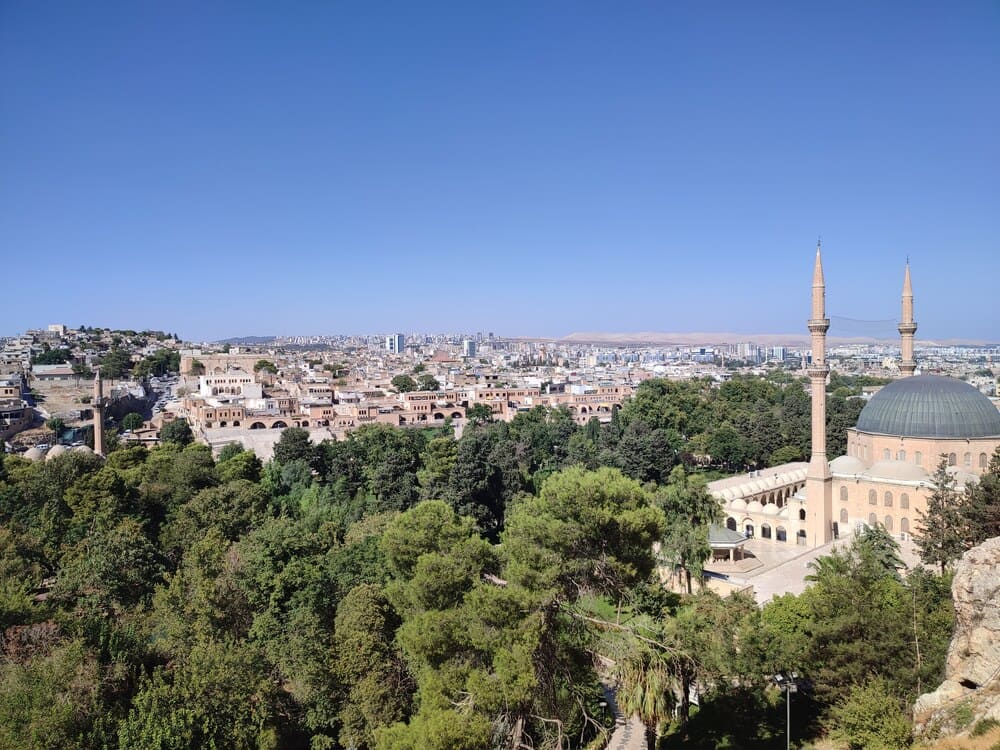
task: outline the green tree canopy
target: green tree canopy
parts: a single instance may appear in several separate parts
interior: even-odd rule
[[[160,432],[160,439],[162,443],[171,443],[181,446],[185,446],[193,442],[194,436],[189,424],[186,419],[180,418],[166,423],[162,428]]]
[[[403,373],[392,378],[391,384],[399,393],[409,392],[417,390],[417,382],[410,376]]]
[[[142,415],[135,412],[130,412],[123,417],[121,423],[122,430],[133,431],[139,429],[143,426],[144,422]]]

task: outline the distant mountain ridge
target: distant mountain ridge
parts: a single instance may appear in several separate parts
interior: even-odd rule
[[[244,336],[242,337],[235,337],[224,339],[214,342],[218,344],[241,345],[260,345],[275,342],[276,336]]]
[[[759,334],[712,332],[673,333],[669,332],[575,332],[557,340],[562,342],[573,343],[617,344],[632,345],[643,344],[688,346],[732,344],[749,341],[761,345],[776,346],[810,346],[809,334],[790,333],[782,334]],[[969,339],[954,339],[932,340],[925,339],[916,341],[921,346],[988,346],[997,342]],[[834,337],[827,337],[827,345],[892,343],[898,342],[898,338],[852,337]]]

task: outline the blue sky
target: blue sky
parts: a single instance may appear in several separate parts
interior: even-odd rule
[[[557,336],[577,331],[669,331],[804,332],[813,250],[822,234],[830,315],[881,320],[898,315],[903,262],[912,259],[919,337],[999,338],[1000,204],[1000,3],[711,3],[459,2],[451,3],[23,2],[0,3],[0,242],[5,278],[0,335],[51,322],[170,330],[192,340],[256,334],[490,330],[501,334]]]

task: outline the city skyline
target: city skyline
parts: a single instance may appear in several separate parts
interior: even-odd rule
[[[911,258],[920,339],[995,340],[1000,314],[994,301],[1000,197],[997,181],[1000,65],[994,53],[1000,8],[988,2],[929,9],[894,3],[882,6],[605,9],[594,5],[471,7],[461,5],[298,8],[296,13],[237,5],[152,7],[8,6],[1,11],[0,225],[6,257],[19,265],[22,278],[6,287],[3,336],[46,322],[171,330],[191,341],[246,335],[492,330],[503,336],[562,337],[576,332],[731,331],[738,335],[804,333],[805,295],[817,234],[823,238],[830,315],[879,321],[898,318],[904,262]]]

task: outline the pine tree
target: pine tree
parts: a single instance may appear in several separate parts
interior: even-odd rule
[[[918,510],[920,531],[914,538],[921,560],[926,564],[940,565],[942,575],[947,565],[958,558],[966,550],[967,524],[962,511],[962,498],[955,488],[956,484],[955,478],[947,471],[948,465],[947,456],[942,456],[933,477],[933,491],[928,499],[926,512]]]
[[[1000,447],[993,454],[986,472],[980,478],[979,482],[967,485],[961,508],[967,531],[966,544],[969,549],[992,537],[1000,536]]]

